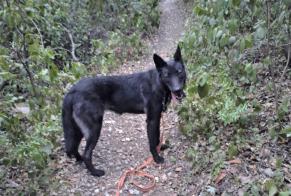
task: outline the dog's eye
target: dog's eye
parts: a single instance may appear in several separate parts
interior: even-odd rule
[[[164,77],[168,77],[169,73],[168,75],[168,71],[164,70],[162,73]]]

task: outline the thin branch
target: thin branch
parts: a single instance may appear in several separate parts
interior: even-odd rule
[[[17,27],[17,31],[22,34],[23,40],[23,57],[16,48],[16,50],[15,50],[18,57],[24,67],[25,71],[26,71],[30,81],[32,87],[33,95],[36,96],[37,96],[36,89],[34,82],[34,79],[32,74],[29,68],[29,64],[27,58],[28,58],[27,51],[27,46],[25,38],[24,32],[23,32],[19,29]]]
[[[287,68],[290,64],[290,60],[291,56],[290,58],[291,52],[291,43],[286,44],[285,46],[287,49],[287,59],[286,64],[284,68],[283,72],[280,79],[280,84],[283,80],[283,78],[287,71]],[[288,40],[291,41],[291,33],[289,28],[287,28]],[[289,24],[287,25],[291,25],[290,22],[290,21],[289,19]]]
[[[6,3],[9,8],[10,6],[10,4],[8,0],[6,0]]]
[[[51,49],[54,50],[63,50],[67,52],[71,53],[71,51],[65,48],[59,47],[55,47]]]
[[[268,0],[266,1],[267,11],[267,48],[268,56],[270,60],[271,61],[272,61],[271,59],[270,42],[270,4],[269,6],[270,1]],[[278,116],[278,94],[276,85],[275,80],[274,73],[272,67],[272,62],[270,62],[268,66],[270,74],[271,74],[272,79],[272,83],[274,91],[275,97],[275,102],[276,112]]]
[[[33,77],[31,72],[30,71],[29,66],[27,60],[23,60],[23,58],[19,53],[19,51],[16,51],[16,53],[19,59],[24,67],[25,71],[26,71],[30,81],[32,88],[33,94],[34,96],[38,95],[36,94],[36,90]]]
[[[287,56],[288,54],[286,64],[284,68],[283,72],[280,78],[280,83],[282,83],[284,75],[286,74],[288,66],[289,66],[291,53],[291,46],[288,47]]]
[[[72,34],[69,29],[68,30],[65,26],[64,28],[65,30],[68,34],[71,44],[71,54],[74,61],[79,61],[79,60],[76,56],[75,52],[76,48],[76,44],[74,42]]]
[[[277,48],[282,48],[286,46],[291,46],[291,43],[286,43],[288,44],[277,45],[279,46],[273,46]]]
[[[30,19],[33,24],[37,30],[40,37],[40,41],[41,41],[42,48],[44,48],[44,44],[43,37],[39,28],[36,23],[35,23],[33,19]]]

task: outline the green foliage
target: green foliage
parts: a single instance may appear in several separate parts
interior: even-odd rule
[[[194,173],[204,169],[205,165],[211,166],[211,172],[213,176],[217,176],[223,166],[223,162],[228,159],[232,159],[239,155],[245,141],[244,136],[258,117],[257,114],[263,109],[257,99],[249,100],[249,95],[254,94],[258,80],[258,74],[272,62],[274,56],[268,56],[264,50],[266,46],[268,31],[270,35],[271,45],[276,46],[288,43],[288,32],[290,33],[291,25],[290,10],[284,1],[272,1],[271,12],[271,30],[267,28],[266,15],[266,1],[258,0],[231,0],[227,1],[221,0],[212,1],[204,0],[197,0],[194,6],[192,19],[189,23],[189,28],[182,41],[183,54],[188,70],[187,97],[179,111],[181,132],[200,143],[203,139],[207,141],[206,147],[190,148],[187,153],[188,158],[193,162]],[[280,100],[277,122],[289,118],[285,116],[290,114],[290,98],[285,97]],[[276,181],[275,186],[271,187],[264,191],[272,195],[279,193],[282,188],[282,184]],[[260,184],[253,183],[248,193],[256,195],[261,195]],[[290,130],[287,125],[277,136],[290,137]],[[219,139],[220,133],[227,141],[227,147],[223,146]],[[262,139],[258,136],[251,139],[259,145]],[[221,155],[220,159],[214,156]]]
[[[108,71],[126,60],[141,55],[143,47],[142,37],[148,35],[158,26],[159,14],[157,7],[158,0],[147,1],[143,0],[99,1],[88,0],[80,1],[65,1],[33,0],[26,1],[11,0],[0,2],[0,127],[0,165],[4,165],[8,169],[0,174],[4,187],[10,175],[10,168],[15,167],[19,169],[17,176],[22,177],[27,177],[17,189],[11,192],[8,188],[5,193],[16,194],[20,192],[27,194],[33,194],[47,191],[50,187],[49,175],[53,172],[48,166],[57,148],[60,144],[60,137],[62,133],[60,122],[61,105],[63,96],[72,83],[90,73],[94,75]]]

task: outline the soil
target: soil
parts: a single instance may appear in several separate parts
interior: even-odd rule
[[[78,164],[73,160],[69,159],[64,153],[60,155],[60,159],[57,165],[60,167],[55,177],[60,183],[59,188],[52,194],[59,195],[115,195],[118,180],[124,171],[137,166],[143,162],[150,155],[146,130],[145,115],[126,114],[120,115],[110,112],[106,112],[104,118],[101,135],[93,154],[93,162],[98,169],[104,169],[106,173],[104,177],[94,177],[89,174],[85,168],[84,164]],[[175,195],[182,192],[184,196],[191,192],[191,188],[185,185],[190,177],[191,163],[187,161],[184,155],[188,141],[179,131],[177,126],[178,118],[172,105],[163,116],[162,130],[165,132],[164,137],[169,143],[171,147],[162,153],[166,163],[158,165],[154,163],[144,170],[155,176],[156,184],[154,189],[145,194],[140,191],[131,184],[131,178],[126,182],[121,192],[121,195]],[[141,57],[141,61],[128,63],[123,65],[111,74],[122,74],[135,72],[149,69],[154,67],[152,56],[154,52],[166,59],[172,57],[176,49],[179,40],[183,34],[186,17],[185,6],[182,1],[176,0],[162,0],[159,5],[161,11],[160,26],[156,33],[149,42],[148,47],[148,54]],[[80,150],[84,150],[85,141],[82,141]],[[142,183],[145,179],[140,179]]]

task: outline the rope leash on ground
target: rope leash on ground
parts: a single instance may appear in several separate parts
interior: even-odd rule
[[[122,175],[119,180],[117,185],[116,196],[120,196],[120,192],[124,185],[127,178],[127,177],[131,176],[135,176],[142,177],[149,179],[151,181],[150,183],[146,185],[142,185],[135,181],[132,182],[133,185],[137,187],[140,191],[145,192],[147,192],[151,190],[155,187],[156,183],[155,181],[155,177],[144,171],[141,171],[145,168],[153,163],[153,161],[154,161],[152,156],[150,156],[140,165],[135,168],[126,170]],[[160,142],[157,148],[158,153],[160,153],[161,146],[163,142],[163,132],[164,124],[163,117],[161,114],[161,126],[160,130],[162,130],[160,138]]]

